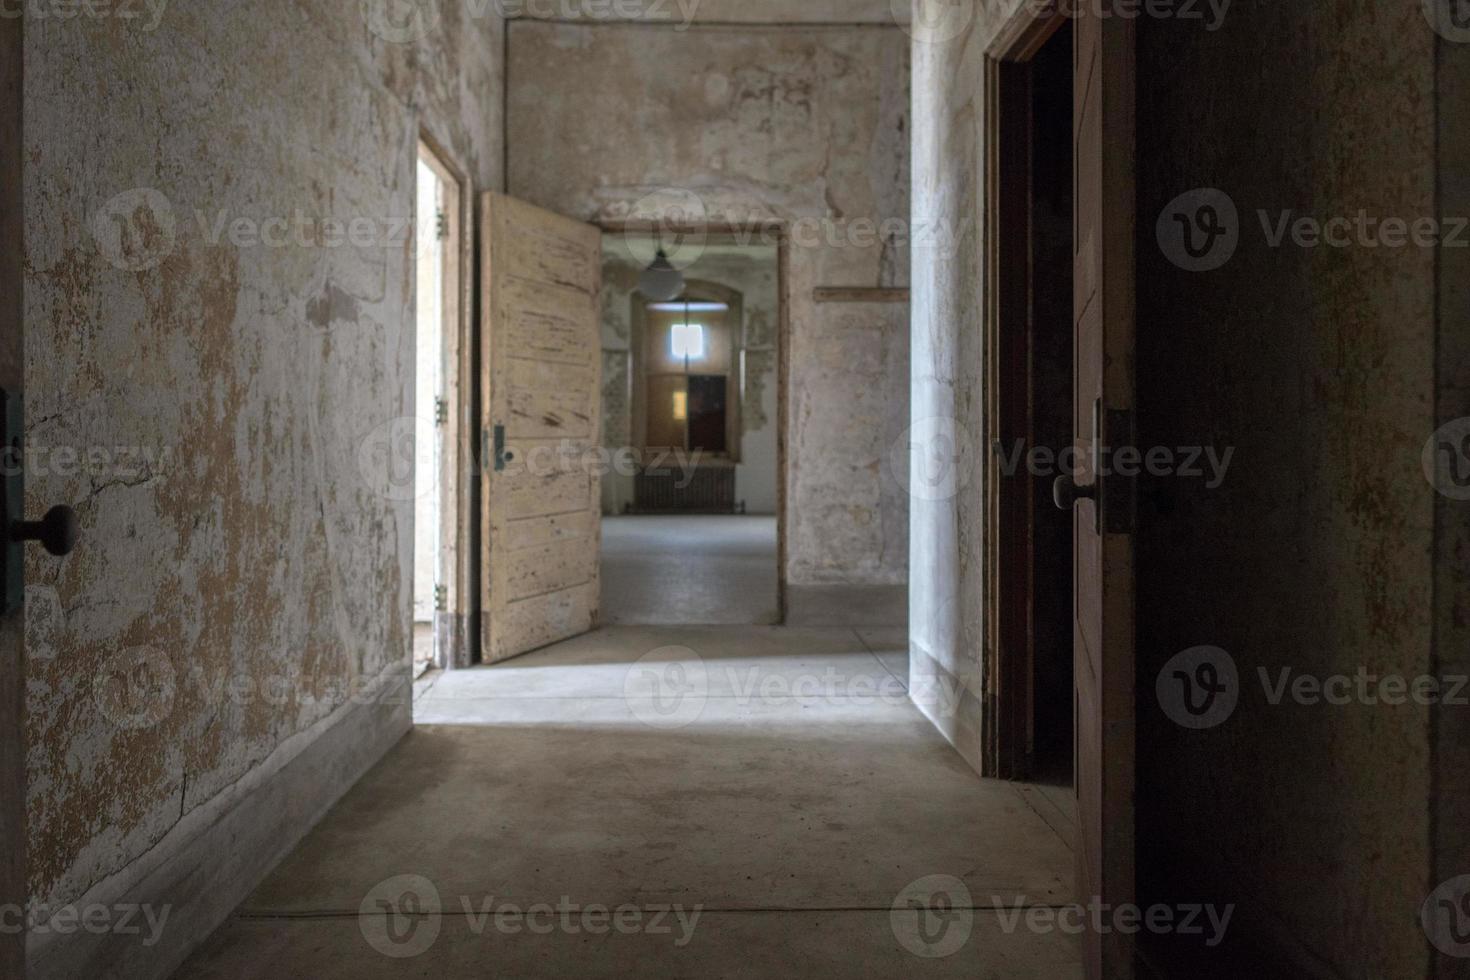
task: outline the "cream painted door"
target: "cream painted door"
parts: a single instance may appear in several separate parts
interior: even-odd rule
[[[485,476],[482,504],[482,661],[492,664],[592,629],[598,619],[600,536],[600,321],[601,237],[598,229],[494,192],[482,197],[482,464]]]

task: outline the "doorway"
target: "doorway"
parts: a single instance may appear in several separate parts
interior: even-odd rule
[[[678,235],[674,242],[649,232],[608,232],[604,237],[603,378],[603,446],[611,464],[603,482],[603,623],[629,625],[766,625],[781,620],[779,561],[781,327],[784,311],[781,244],[768,234],[712,239],[704,233]],[[683,287],[676,295],[651,297],[640,288],[641,276],[662,247],[682,275]]]
[[[414,485],[413,608],[413,662],[415,679],[429,670],[467,665],[469,654],[463,587],[467,579],[465,538],[467,513],[460,434],[465,431],[463,392],[463,359],[466,354],[464,225],[462,180],[427,137],[420,139],[416,158],[415,351],[414,442],[417,448]]]
[[[989,761],[998,777],[1028,779],[1056,789],[1068,809],[1073,778],[1073,520],[1053,504],[1053,480],[1073,466],[1073,270],[1072,27],[1064,23],[1024,62],[993,62],[995,112],[998,125],[996,221],[993,227],[997,274],[994,315],[995,425],[992,487],[996,546],[992,554],[998,606],[995,674],[1001,681]]]
[[[1133,477],[1112,467],[1113,453],[1137,449],[1133,423],[1136,199],[1134,165],[1136,103],[1133,23],[1078,8],[1070,12],[1019,10],[992,43],[987,60],[987,327],[992,459],[986,490],[991,545],[985,553],[991,588],[986,660],[991,708],[984,758],[990,775],[1035,778],[1069,790],[1052,798],[1069,820],[1079,902],[1119,906],[1134,900],[1134,502]],[[1131,977],[1134,938],[1120,931],[1088,928],[1082,933],[1085,976]]]

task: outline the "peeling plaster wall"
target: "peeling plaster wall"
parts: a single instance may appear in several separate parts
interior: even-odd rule
[[[913,222],[916,227],[946,227],[951,234],[912,250],[912,411],[915,446],[954,445],[952,477],[913,497],[910,512],[910,670],[916,702],[976,770],[981,767],[982,696],[981,655],[984,627],[982,459],[975,449],[984,428],[981,274],[982,174],[983,51],[1002,21],[989,7],[971,2],[952,32],[916,35],[913,47]],[[936,697],[937,691],[958,691],[954,699]],[[923,482],[917,453],[913,473]]]
[[[400,36],[335,0],[202,0],[169,6],[154,30],[114,19],[28,19],[26,36],[28,509],[73,502],[82,523],[78,553],[64,561],[29,555],[30,873],[33,900],[51,906],[71,900],[155,847],[183,818],[259,766],[290,738],[334,716],[359,691],[408,662],[412,507],[379,451],[413,404],[412,241],[401,229],[413,212],[415,144],[422,123],[479,190],[501,186],[501,22],[470,19],[463,4],[444,0],[422,36]],[[321,220],[359,221],[358,234],[338,237]]]
[[[1142,445],[1212,445],[1237,449],[1225,486],[1212,492],[1181,478],[1143,488],[1138,540],[1139,884],[1145,901],[1238,901],[1234,938],[1290,958],[1296,971],[1325,976],[1423,976],[1434,967],[1418,915],[1432,882],[1454,875],[1465,813],[1440,797],[1442,864],[1431,870],[1431,771],[1430,710],[1415,706],[1268,706],[1257,670],[1417,676],[1434,671],[1432,525],[1437,505],[1448,522],[1459,522],[1426,484],[1419,456],[1435,424],[1435,252],[1425,249],[1267,248],[1257,212],[1416,218],[1435,215],[1434,40],[1418,4],[1285,4],[1238,0],[1218,32],[1180,21],[1139,22],[1139,438]],[[959,249],[914,250],[913,415],[942,419],[965,444],[956,494],[913,502],[910,638],[916,689],[925,673],[958,676],[968,692],[957,707],[934,701],[925,710],[974,764],[980,759],[983,617],[982,414],[982,250],[967,231]],[[984,53],[1003,20],[996,5],[976,3],[947,39],[914,44],[914,221],[964,215],[983,228]],[[1171,655],[1196,644],[1218,644],[1235,656],[1244,690],[1234,715],[1219,728],[1189,733],[1165,719],[1154,694],[1157,673]],[[1189,275],[1169,264],[1155,242],[1155,222],[1175,195],[1200,186],[1225,189],[1240,207],[1242,245],[1227,267]],[[1465,593],[1446,556],[1440,571],[1441,658],[1450,661]],[[1459,359],[1440,366],[1441,421],[1466,413]],[[1465,784],[1448,759],[1463,757],[1444,721],[1441,772]],[[1457,133],[1463,98],[1442,95],[1441,127]],[[1440,337],[1458,336],[1453,303],[1443,306]]]
[[[676,209],[689,221],[719,225],[779,220],[792,228],[789,267],[791,377],[787,437],[788,581],[792,586],[899,586],[907,577],[907,499],[888,462],[907,425],[907,310],[904,304],[815,304],[815,287],[905,285],[909,251],[903,220],[908,214],[908,36],[898,26],[790,27],[695,27],[686,31],[648,25],[580,26],[522,21],[510,24],[509,183],[511,193],[551,210],[601,224],[668,217]]]
[[[779,299],[777,250],[773,247],[752,246],[744,247],[707,247],[687,266],[685,256],[675,255],[687,279],[716,283],[741,292],[744,316],[743,332],[737,342],[745,358],[745,391],[741,406],[741,456],[736,468],[736,500],[745,502],[747,514],[774,515],[777,510],[777,391]],[[603,447],[615,452],[632,445],[631,356],[632,306],[639,278],[647,262],[644,251],[605,245],[603,269]],[[603,513],[618,514],[634,499],[633,477],[613,471],[602,479]]]

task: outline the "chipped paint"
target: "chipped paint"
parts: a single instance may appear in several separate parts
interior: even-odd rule
[[[462,23],[464,6],[445,0],[438,30],[415,43],[395,44],[373,35],[360,12],[326,0],[218,2],[171,5],[154,32],[131,32],[119,23],[41,22],[27,29],[27,379],[30,443],[52,447],[151,447],[160,463],[127,476],[79,469],[30,474],[28,507],[71,501],[81,517],[81,545],[67,562],[31,554],[29,580],[54,592],[58,614],[38,622],[28,667],[30,879],[35,901],[60,906],[149,851],[182,817],[240,779],[287,739],[329,716],[355,689],[407,659],[411,509],[374,492],[358,463],[360,444],[377,425],[406,414],[412,394],[411,243],[386,232],[412,215],[415,140],[421,121],[481,187],[500,185],[500,22]],[[329,219],[367,222],[368,240],[288,236],[280,245],[228,233],[237,220],[261,229]]]

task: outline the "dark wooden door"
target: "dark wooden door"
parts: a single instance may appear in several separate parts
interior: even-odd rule
[[[1133,496],[1131,485],[1110,476],[1099,481],[1096,448],[1131,445],[1134,374],[1135,85],[1133,20],[1100,17],[1079,5],[1074,37],[1074,119],[1076,180],[1074,243],[1074,371],[1075,438],[1084,462],[1076,483],[1097,488],[1096,497],[1079,501],[1074,509],[1074,624],[1076,780],[1079,823],[1078,870],[1079,900],[1116,906],[1134,900],[1134,712]],[[1084,935],[1087,978],[1132,977],[1131,938],[1112,929]]]
[[[22,187],[22,17],[0,17],[0,388],[18,399],[23,385],[23,254],[24,230]],[[23,908],[26,898],[25,873],[24,612],[23,608],[0,618],[0,909]],[[17,979],[24,976],[25,933],[4,931],[0,933],[0,976]]]

